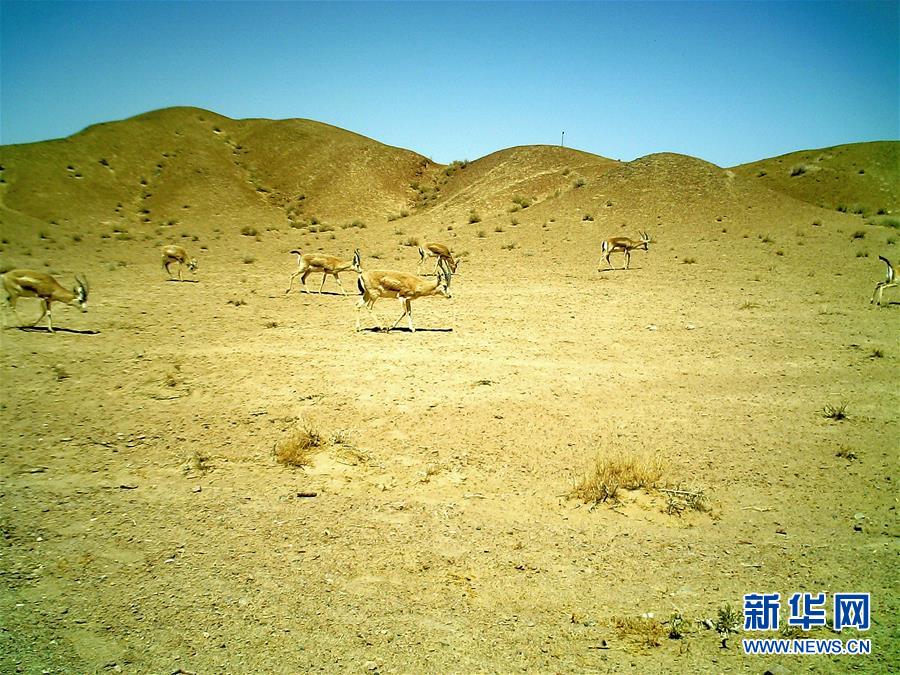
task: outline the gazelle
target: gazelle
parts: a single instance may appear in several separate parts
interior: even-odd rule
[[[51,306],[53,302],[58,302],[79,307],[82,312],[86,312],[89,287],[86,280],[79,279],[76,275],[76,287],[71,291],[61,286],[50,274],[24,269],[15,269],[2,274],[2,283],[8,295],[8,303],[16,314],[16,302],[21,297],[34,297],[40,299],[42,308],[42,315],[31,325],[37,325],[46,314],[48,321],[49,332],[53,333]]]
[[[427,257],[431,257],[436,259],[434,272],[431,272],[436,274],[439,264],[443,261],[452,274],[456,273],[459,258],[454,259],[449,248],[444,244],[433,242],[427,242],[422,238],[419,245],[418,250],[420,256],[419,269],[424,264]]]
[[[360,330],[360,311],[365,305],[371,312],[375,303],[380,297],[397,298],[403,307],[404,311],[391,327],[391,330],[397,326],[404,317],[408,317],[410,331],[415,332],[411,311],[411,301],[418,298],[439,295],[447,298],[451,298],[450,285],[452,273],[442,259],[438,264],[436,279],[426,278],[402,272],[379,270],[361,272],[358,278],[358,287],[362,295],[357,304],[356,331]]]
[[[360,274],[360,251],[356,248],[352,261],[343,260],[334,256],[313,253],[303,254],[298,250],[293,250],[289,252],[298,256],[298,270],[291,275],[289,287],[285,293],[291,292],[293,282],[296,276],[301,275],[301,282],[306,293],[307,291],[305,281],[308,275],[314,272],[323,272],[323,277],[319,292],[321,293],[328,275],[332,275],[337,282],[343,294],[347,295],[342,285],[338,273],[352,269]]]
[[[178,280],[182,280],[181,272],[183,264],[186,264],[191,272],[195,272],[198,267],[198,262],[195,258],[189,257],[186,251],[183,247],[176,245],[168,245],[163,248],[162,264],[168,274],[171,280],[172,276],[169,266],[173,263],[178,262]]]
[[[648,251],[648,247],[651,242],[650,236],[645,232],[640,232],[641,239],[638,241],[625,237],[615,237],[604,240],[601,245],[601,255],[605,256],[606,263],[613,269],[615,269],[610,260],[610,256],[613,252],[622,251],[625,256],[625,265],[623,269],[628,269],[630,262],[630,253],[632,250],[641,249]],[[599,269],[599,260],[598,262],[598,271]]]
[[[897,276],[897,270],[888,259],[879,255],[879,259],[883,261],[887,267],[885,280],[877,283],[870,303],[875,302],[881,304],[882,295],[884,288],[898,287]]]

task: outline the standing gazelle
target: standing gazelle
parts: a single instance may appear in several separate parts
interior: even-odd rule
[[[374,304],[380,297],[397,298],[403,307],[404,311],[391,327],[391,330],[397,326],[404,317],[408,317],[410,331],[415,332],[411,311],[411,301],[418,298],[439,295],[447,298],[451,298],[450,285],[452,273],[443,261],[439,261],[437,274],[435,279],[426,278],[402,272],[379,270],[361,272],[358,278],[358,286],[362,296],[357,305],[356,330],[360,330],[360,311],[364,305],[372,312]]]
[[[887,267],[885,280],[877,283],[872,298],[870,302],[877,302],[880,306],[882,298],[882,294],[884,289],[898,286],[897,277],[897,270],[888,259],[879,255],[879,259],[883,261]]]
[[[613,252],[622,251],[625,256],[625,265],[623,269],[628,269],[630,262],[630,253],[632,250],[641,249],[648,251],[648,247],[651,242],[650,236],[645,232],[640,232],[641,239],[638,241],[625,237],[615,237],[604,240],[601,245],[601,255],[605,256],[606,263],[613,269],[615,269],[610,260],[610,256]],[[599,270],[599,260],[598,262],[598,272]]]
[[[454,259],[449,248],[445,245],[440,243],[426,241],[422,238],[419,245],[418,250],[420,256],[419,269],[425,262],[426,258],[431,257],[436,259],[434,271],[431,273],[436,273],[440,263],[443,262],[451,273],[456,273],[459,258]]]
[[[50,274],[24,269],[15,269],[2,274],[2,283],[8,295],[8,303],[15,313],[16,301],[21,297],[32,297],[40,299],[42,310],[40,317],[32,325],[37,325],[45,315],[47,316],[49,332],[53,333],[51,306],[53,302],[58,302],[79,307],[83,313],[87,311],[87,300],[89,287],[86,280],[79,279],[76,275],[76,287],[71,291],[62,287]]]
[[[163,248],[162,253],[162,263],[171,281],[172,275],[169,266],[173,263],[178,263],[178,280],[182,281],[182,267],[185,263],[193,274],[198,267],[198,262],[195,258],[189,257],[186,251],[183,247],[176,245],[168,245]]]
[[[289,287],[285,293],[289,293],[292,288],[293,281],[296,276],[301,275],[301,281],[304,291],[308,293],[305,282],[308,275],[314,272],[323,272],[323,278],[319,291],[320,295],[328,275],[334,276],[343,294],[347,295],[342,285],[338,273],[352,269],[360,274],[360,251],[356,248],[352,261],[343,260],[334,256],[313,253],[303,254],[298,250],[293,250],[289,252],[298,256],[298,270],[291,275]]]

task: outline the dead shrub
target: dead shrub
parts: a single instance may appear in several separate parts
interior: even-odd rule
[[[287,466],[302,467],[311,464],[313,455],[325,445],[326,441],[316,428],[308,423],[301,427],[293,430],[286,438],[276,442],[274,450],[278,462]]]
[[[643,647],[657,647],[661,645],[663,640],[667,635],[667,631],[661,622],[651,617],[614,617],[611,622],[619,638],[633,643]]]
[[[602,453],[597,455],[592,468],[573,489],[570,495],[587,503],[598,503],[617,499],[618,489],[633,490],[643,488],[654,488],[664,474],[664,464],[658,456],[627,453],[619,453],[614,456]]]

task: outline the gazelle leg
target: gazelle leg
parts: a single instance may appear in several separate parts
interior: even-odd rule
[[[41,304],[42,312],[38,319],[31,326],[36,326],[44,317],[47,313],[49,308],[45,300],[41,299]]]
[[[306,293],[310,293],[306,287],[305,281],[308,275],[309,275],[309,271],[308,270],[304,272],[303,272],[301,276],[301,283],[303,287],[303,291]]]
[[[870,304],[876,302],[880,305],[880,292],[885,282],[878,282],[874,290],[873,295],[870,301]]]
[[[318,292],[319,294],[323,294],[322,293],[326,279],[327,279],[328,273],[326,272],[327,273],[323,273],[323,277],[322,282],[320,286],[320,288]]]
[[[391,330],[393,330],[407,314],[408,311],[407,306],[407,300],[401,297],[402,298],[397,298],[400,302],[404,309],[403,313],[401,315],[395,322],[391,327]]]
[[[333,274],[333,275],[340,289],[345,297],[347,297],[347,293],[343,287],[338,274],[337,273]]]
[[[407,300],[405,304],[405,308],[409,323],[410,331],[414,333],[415,329],[413,325],[411,309],[411,300]]]
[[[624,269],[626,270],[629,269],[630,263],[630,252],[626,250],[625,253],[625,265]]]
[[[293,273],[290,277],[289,287],[285,292],[285,294],[289,294],[292,289],[294,279],[301,273],[298,269],[298,271]]]
[[[183,267],[182,263],[179,262],[178,273],[178,277],[179,281],[183,281],[182,274],[182,267]]]
[[[356,331],[359,332],[360,330],[360,312],[363,306],[367,304],[365,297],[363,296],[356,304],[357,313],[356,314]]]

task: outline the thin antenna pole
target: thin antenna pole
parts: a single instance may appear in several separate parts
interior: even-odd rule
[[[562,147],[565,147],[564,142],[565,131],[562,131],[561,144]]]

